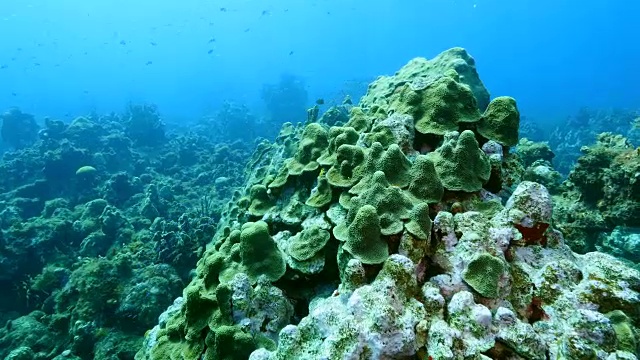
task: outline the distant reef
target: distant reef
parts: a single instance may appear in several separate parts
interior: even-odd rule
[[[122,114],[79,117],[68,123],[53,119],[44,119],[39,125],[34,117],[14,108],[0,115],[4,145],[11,148],[3,156],[0,167],[0,286],[3,290],[0,301],[0,359],[64,359],[68,358],[97,359],[131,358],[142,345],[142,335],[157,323],[158,315],[170,305],[190,279],[192,270],[214,233],[223,208],[236,187],[243,183],[243,168],[254,145],[252,141],[223,141],[228,132],[248,124],[249,114],[241,108],[226,106],[213,118],[203,120],[185,131],[167,126],[153,105],[132,105]],[[222,131],[210,132],[222,121],[227,122]]]

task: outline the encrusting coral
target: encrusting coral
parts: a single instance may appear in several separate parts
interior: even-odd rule
[[[478,77],[473,59],[461,48],[446,51],[432,60],[414,59],[393,76],[377,78],[343,127],[327,127],[321,117],[318,122],[286,128],[275,143],[260,148],[247,168],[246,199],[239,195],[228,208],[213,241],[199,262],[194,279],[177,302],[149,334],[136,359],[245,359],[258,360],[297,359],[561,359],[637,359],[637,327],[640,323],[640,273],[604,253],[574,254],[565,244],[561,233],[552,227],[553,199],[544,186],[530,181],[511,183],[502,180],[510,161],[501,148],[516,145],[519,116],[514,99],[503,97],[490,100]],[[496,193],[511,185],[504,203]],[[406,128],[408,118],[413,129]]]

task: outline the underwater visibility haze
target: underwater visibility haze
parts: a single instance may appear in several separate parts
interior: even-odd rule
[[[640,140],[639,1],[372,0],[264,1],[32,0],[0,3],[0,360],[161,359],[262,360],[463,359],[638,359],[640,355]]]

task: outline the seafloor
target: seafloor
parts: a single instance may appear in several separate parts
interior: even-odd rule
[[[535,122],[521,117],[515,99],[503,95],[492,99],[478,76],[473,58],[462,48],[451,49],[432,59],[414,58],[394,75],[377,78],[357,105],[349,100],[322,113],[316,105],[299,124],[285,123],[274,141],[225,140],[249,134],[243,130],[251,122],[245,110],[227,107],[214,119],[183,131],[166,132],[155,107],[133,105],[125,115],[80,117],[69,124],[48,119],[40,130],[32,117],[15,109],[3,114],[2,136],[13,140],[0,165],[0,285],[5,289],[0,303],[0,359],[206,359],[225,360],[328,359],[637,359],[640,351],[640,159],[637,112],[583,111],[540,139]]]

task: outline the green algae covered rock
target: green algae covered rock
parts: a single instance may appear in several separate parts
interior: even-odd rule
[[[419,201],[423,201],[429,203],[436,203],[440,201],[444,193],[444,188],[433,163],[428,156],[422,155],[418,155],[413,163],[409,174],[411,179],[408,189],[409,194]]]
[[[381,143],[376,142],[371,145],[366,154],[365,161],[359,169],[359,173],[362,174],[360,181],[349,189],[349,194],[359,195],[365,192],[370,188],[373,177],[376,172],[380,172],[384,175],[385,181],[396,187],[405,188],[411,180],[409,176],[409,170],[411,167],[411,163],[401,150],[397,144],[390,145],[386,151]]]
[[[317,123],[310,123],[301,132],[290,124],[283,128],[281,135],[285,146],[283,150],[278,157],[288,155],[295,150],[293,156],[282,160],[277,175],[266,182],[269,188],[281,188],[286,184],[290,176],[299,176],[306,172],[315,172],[319,167],[318,159],[323,153],[329,144],[328,133],[324,126]],[[297,148],[292,140],[298,138]]]
[[[52,358],[57,354],[63,352],[65,341],[63,336],[50,327],[43,311],[35,311],[24,316],[8,321],[0,330],[0,356],[4,359],[35,359],[34,355],[37,350],[41,359]]]
[[[325,150],[317,160],[319,164],[326,166],[330,166],[337,162],[337,149],[343,144],[354,145],[357,143],[359,136],[358,132],[352,127],[340,127],[334,126],[329,129],[329,144]]]
[[[356,184],[362,177],[361,168],[364,164],[365,158],[365,152],[362,148],[355,145],[344,144],[338,147],[336,157],[336,161],[332,167],[327,172],[326,176],[330,185],[341,188],[348,188]]]
[[[361,107],[353,107],[350,112],[350,119],[345,126],[350,127],[354,129],[359,133],[368,131],[371,127],[375,118],[371,116],[366,115]]]
[[[472,192],[479,191],[482,187],[489,179],[491,172],[491,168],[488,157],[480,148],[473,132],[466,130],[461,133],[455,132],[446,133],[443,145],[434,152],[429,154],[429,159],[433,161],[438,175],[445,189],[452,191],[457,191]]]
[[[409,176],[409,170],[411,167],[411,163],[404,154],[397,144],[393,144],[388,146],[387,150],[383,152],[376,165],[376,169],[383,172],[388,182],[394,186],[402,188],[407,187],[411,179]]]
[[[387,242],[381,237],[380,220],[377,214],[376,208],[370,205],[364,205],[358,209],[354,219],[348,227],[348,237],[343,247],[355,257],[366,264],[376,264],[384,262],[389,255]]]
[[[581,148],[583,154],[578,159],[567,180],[562,184],[563,194],[555,199],[559,205],[554,213],[554,219],[559,229],[563,231],[568,242],[575,251],[583,252],[597,250],[609,252],[615,255],[627,253],[625,257],[637,263],[637,258],[629,257],[626,250],[611,248],[612,243],[603,233],[613,231],[617,226],[633,228],[640,227],[640,161],[640,152],[625,137],[609,133],[598,134],[596,145]]]
[[[606,235],[600,236],[599,240],[601,239],[602,243],[598,250],[609,253],[617,257],[629,260],[636,263],[640,263],[640,234],[632,228],[622,227],[624,226],[617,226],[610,234]]]
[[[273,205],[270,199],[268,194],[268,190],[265,186],[260,184],[257,184],[252,186],[249,193],[250,203],[248,210],[251,215],[260,217],[267,213],[267,212]]]
[[[349,211],[347,218],[347,224],[351,222],[359,208],[364,205],[372,205],[376,210],[380,220],[381,234],[387,236],[402,233],[403,221],[409,219],[409,213],[413,206],[411,200],[401,189],[396,186],[392,186],[387,180],[383,171],[376,171],[363,186],[361,186],[362,191],[358,196],[351,198],[348,205]],[[334,233],[338,239],[345,238],[338,233],[343,229],[343,225],[338,225]]]
[[[409,358],[416,352],[421,340],[420,327],[416,328],[426,314],[423,306],[412,296],[418,289],[411,261],[399,255],[392,255],[385,262],[376,280],[370,284],[359,287],[353,291],[344,290],[338,295],[319,300],[312,304],[309,315],[301,320],[298,325],[289,325],[281,331],[278,346],[274,351],[260,349],[251,354],[250,360],[301,359],[378,359]],[[357,267],[357,263],[350,262],[353,267]],[[381,338],[395,341],[384,342]]]
[[[209,346],[205,354],[205,359],[218,360],[240,360],[247,359],[256,346],[253,338],[251,334],[244,331],[238,326],[233,326],[223,325],[210,332],[205,341]]]
[[[360,106],[369,110],[369,119],[364,112],[353,118],[354,123],[364,123],[367,118],[366,126],[360,125],[358,128],[368,132],[371,124],[371,117],[385,119],[389,115],[408,115],[413,118],[414,130],[419,134],[441,136],[450,131],[459,131],[468,124],[480,121],[481,113],[489,103],[489,94],[480,80],[475,69],[475,62],[464,49],[456,48],[444,52],[431,60],[420,58],[413,59],[394,75],[380,77],[370,85],[366,95],[361,99]],[[386,146],[391,139],[401,140],[397,144],[404,148],[408,134],[398,137],[401,132],[374,126],[370,134],[365,135],[371,141],[380,141]]]
[[[298,149],[294,157],[287,165],[290,175],[300,175],[304,171],[312,171],[317,169],[319,165],[316,161],[328,145],[328,135],[326,130],[320,124],[312,123],[305,127],[302,137],[299,143]]]
[[[503,343],[526,359],[546,359],[547,345],[541,337],[536,332],[531,324],[523,322],[517,320],[517,315],[511,310],[500,306],[496,311],[494,318],[495,323],[499,324],[499,330],[496,339]]]
[[[468,265],[463,274],[464,280],[477,292],[484,297],[491,298],[496,298],[499,294],[499,280],[505,270],[503,262],[499,259],[487,253],[476,256]]]
[[[406,110],[415,118],[415,130],[423,134],[443,135],[447,132],[458,130],[459,123],[470,123],[477,122],[480,118],[480,114],[478,110],[478,106],[471,90],[466,86],[456,81],[448,76],[443,76],[425,85],[424,89],[416,90],[412,90],[410,86],[404,89],[407,93],[409,105],[414,102],[417,104]]]
[[[548,143],[549,142],[535,142],[530,140],[526,138],[521,138],[517,145],[516,151],[523,163],[526,168],[538,160],[548,161],[550,164],[555,156]]]
[[[410,221],[405,224],[405,227],[408,232],[419,239],[429,241],[431,233],[432,222],[429,216],[430,209],[428,203],[420,203],[413,208],[410,215]]]
[[[254,284],[260,276],[264,276],[274,282],[284,275],[287,268],[281,251],[269,233],[268,225],[263,221],[245,223],[240,230],[231,231],[211,249],[206,254],[200,263],[202,268],[200,273],[205,285],[209,287],[230,281],[237,273],[246,273]]]
[[[553,169],[553,167],[547,162],[542,160],[538,160],[525,169],[523,176],[523,180],[528,181],[536,182],[546,187],[552,194],[558,193],[563,179],[561,174]]]
[[[411,60],[393,76],[381,76],[370,85],[367,93],[360,103],[362,107],[372,108],[374,105],[384,107],[389,103],[389,99],[399,86],[408,83],[414,84],[414,88],[418,89],[425,86],[429,80],[445,75],[469,88],[475,99],[479,110],[483,111],[489,103],[489,94],[479,77],[475,65],[475,60],[462,48],[457,47],[445,51],[430,60],[418,57]]]
[[[247,274],[251,278],[257,279],[258,276],[264,275],[273,282],[283,276],[286,270],[286,265],[281,253],[276,244],[270,236],[267,223],[261,221],[253,223],[247,223],[243,225],[240,235],[240,255],[243,263],[247,270]]]
[[[633,326],[625,313],[619,310],[615,310],[606,314],[611,322],[616,335],[617,343],[617,349],[623,351],[634,353],[638,350],[638,344]]]
[[[369,146],[374,143],[377,142],[381,143],[385,149],[393,144],[399,146],[405,154],[412,148],[415,136],[413,116],[394,113],[382,120],[377,120],[374,124],[370,132],[364,136],[364,142]]]
[[[518,142],[518,138],[520,118],[520,114],[515,101],[512,97],[502,96],[492,100],[483,115],[481,120],[477,126],[478,132],[487,139],[493,140],[505,146],[515,146]]]
[[[305,202],[306,205],[318,208],[322,208],[331,203],[333,195],[332,189],[324,173],[318,178],[316,187],[313,188],[309,197]]]
[[[315,256],[319,251],[323,249],[329,240],[330,236],[329,232],[316,226],[312,226],[293,236],[290,240],[288,252],[292,257],[299,261],[303,261],[308,260]]]

